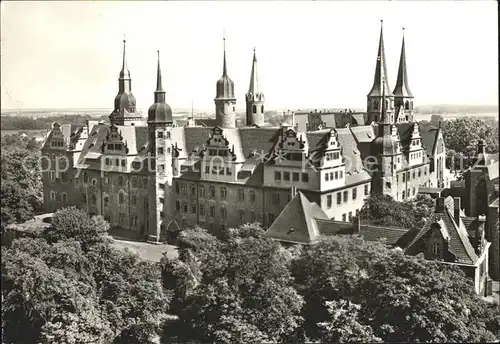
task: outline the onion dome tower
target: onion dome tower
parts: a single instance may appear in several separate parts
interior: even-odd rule
[[[234,90],[234,82],[229,77],[227,73],[225,41],[225,36],[224,39],[223,73],[221,78],[217,81],[216,88],[216,98],[214,98],[216,110],[216,119],[217,125],[223,128],[236,128],[236,119],[235,110],[236,100]]]
[[[130,72],[128,69],[126,55],[126,40],[123,40],[123,55],[122,68],[119,75],[119,90],[114,101],[114,110],[109,116],[111,124],[118,125],[144,125],[144,119],[141,114],[136,112],[136,100],[131,89],[131,79]]]

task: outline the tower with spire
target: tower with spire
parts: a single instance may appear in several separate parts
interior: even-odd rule
[[[390,88],[388,84],[386,61],[383,36],[383,20],[381,20],[381,24],[379,44],[373,86],[367,96],[367,106],[368,124],[374,122],[380,122],[382,115],[382,109],[384,106],[386,121],[394,122],[393,99],[393,95],[390,91]],[[386,90],[384,104],[382,104],[382,90],[384,81]]]
[[[246,122],[248,126],[254,126],[252,125],[260,126],[264,125],[264,103],[265,99],[264,94],[260,91],[258,78],[257,63],[256,53],[254,48],[253,60],[252,65],[250,81],[248,92],[246,94]]]
[[[148,205],[148,222],[149,240],[155,242],[159,241],[164,225],[165,218],[169,218],[169,214],[172,210],[172,207],[168,206],[168,202],[158,202],[159,199],[171,200],[171,188],[173,176],[172,149],[173,142],[171,132],[173,129],[174,123],[170,106],[166,102],[166,94],[163,88],[160,64],[160,55],[158,50],[157,79],[156,89],[154,93],[154,103],[148,110],[149,155],[148,172],[148,192],[149,196]]]
[[[385,78],[382,78],[381,93],[381,117],[378,123],[378,135],[373,142],[374,155],[377,157],[377,162],[378,168],[373,179],[373,187],[376,192],[386,195],[391,195],[395,200],[399,196],[397,191],[398,187],[396,172],[402,167],[403,159],[402,151],[397,128],[393,121],[392,114],[387,111],[386,85]]]
[[[215,109],[216,107],[216,119],[217,125],[223,128],[236,128],[236,118],[235,109],[236,101],[234,89],[234,82],[229,77],[227,73],[225,41],[225,35],[223,39],[224,43],[223,70],[222,77],[217,81],[216,88]]]
[[[131,79],[130,72],[128,69],[126,55],[126,40],[123,40],[123,55],[122,68],[120,72],[118,81],[119,83],[119,90],[114,101],[114,110],[109,116],[111,124],[118,125],[144,125],[144,119],[136,110],[136,100],[131,89]]]
[[[397,122],[413,122],[413,96],[409,88],[408,83],[408,79],[406,61],[405,46],[404,27],[403,29],[403,33],[401,53],[400,58],[398,72],[397,76],[396,85],[393,91],[394,97],[395,108],[395,112],[397,115]]]

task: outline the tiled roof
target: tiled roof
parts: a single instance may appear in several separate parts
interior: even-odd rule
[[[343,222],[316,218],[315,220],[317,224],[320,234],[325,236],[329,235],[352,234],[354,233],[354,229],[351,222]]]
[[[478,258],[469,240],[466,228],[461,218],[458,225],[453,218],[453,198],[448,196],[445,200],[445,207],[443,212],[433,213],[425,225],[407,247],[405,251],[411,253],[415,253],[417,243],[431,228],[432,224],[439,223],[441,227],[445,228],[450,238],[449,241],[449,251],[453,253],[459,263],[471,264],[475,264]]]
[[[267,231],[264,236],[277,240],[286,242],[308,244],[313,243],[321,236],[315,218],[327,220],[328,218],[326,215],[316,203],[311,203],[300,190],[286,206]]]
[[[433,156],[433,152],[438,136],[439,133],[439,129],[432,127],[428,128],[430,129],[421,129],[421,132],[422,142],[428,156]]]
[[[389,245],[395,245],[402,236],[406,234],[410,230],[401,228],[388,226],[378,226],[369,224],[367,225],[362,224],[359,228],[359,234],[362,235],[364,240],[369,241],[377,241],[383,239]]]
[[[350,129],[355,138],[357,142],[362,143],[370,143],[375,139],[376,135],[374,131],[374,127],[370,125],[362,125],[360,126],[354,126],[350,127]]]
[[[346,172],[351,171],[349,172],[362,171],[363,169],[363,163],[361,153],[358,148],[355,140],[349,128],[343,128],[341,129],[336,129],[338,136],[338,140],[342,148],[342,152],[345,158],[349,160],[350,167],[349,171],[346,167]]]

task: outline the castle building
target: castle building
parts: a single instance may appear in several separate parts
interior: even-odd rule
[[[224,44],[222,77],[216,83],[215,111],[216,117],[214,125],[197,125],[193,119],[183,126],[176,125],[163,87],[159,52],[157,70],[157,82],[153,105],[149,109],[146,118],[136,110],[136,101],[132,94],[130,73],[127,66],[124,41],[122,69],[119,76],[119,89],[109,123],[89,122],[81,127],[55,123],[42,149],[46,169],[43,175],[45,211],[52,212],[64,206],[75,205],[92,214],[102,214],[112,226],[132,231],[152,242],[164,241],[170,233],[186,227],[199,225],[215,233],[226,227],[235,227],[248,222],[258,222],[269,229],[298,191],[323,212],[326,219],[347,224],[364,204],[364,198],[372,192],[388,194],[401,201],[416,197],[419,186],[438,186],[444,166],[444,144],[440,127],[431,133],[421,133],[418,123],[412,122],[413,97],[409,91],[403,42],[397,83],[393,92],[388,85],[382,27],[381,29],[373,87],[367,96],[367,112],[359,117],[368,122],[350,122],[341,127],[324,123],[304,128],[292,117],[275,128],[264,124],[264,97],[258,81],[256,55],[254,50],[249,89],[245,96],[247,125],[237,128],[235,114],[236,99],[234,83],[228,75],[225,40]],[[408,100],[409,110],[404,109]]]

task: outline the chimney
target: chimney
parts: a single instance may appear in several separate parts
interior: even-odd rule
[[[445,199],[444,197],[440,197],[436,199],[435,213],[444,213],[445,205]]]
[[[459,225],[460,221],[461,200],[460,198],[461,197],[454,197],[454,219],[457,225]]]

